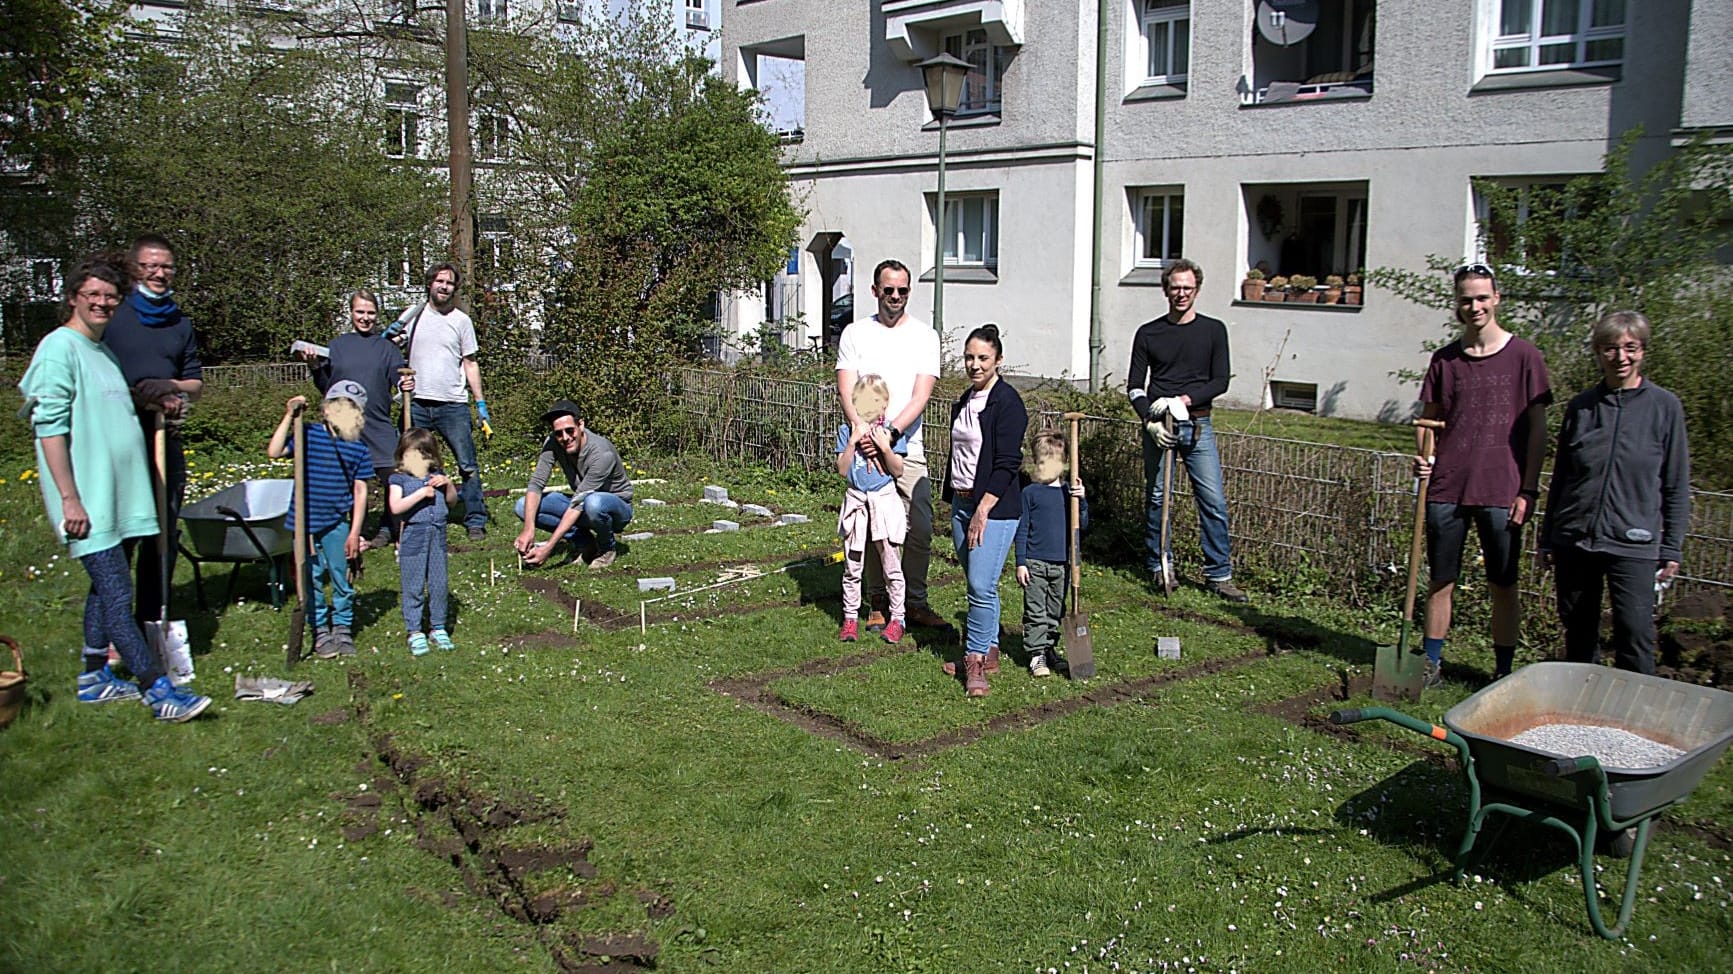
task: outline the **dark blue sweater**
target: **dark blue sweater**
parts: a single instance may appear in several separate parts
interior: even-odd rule
[[[399,379],[398,370],[404,367],[404,357],[395,344],[381,336],[349,333],[337,336],[331,343],[329,359],[322,360],[311,369],[314,383],[323,395],[335,381],[350,380],[360,383],[367,393],[366,421],[362,438],[375,467],[393,467],[399,431],[391,418],[391,409]]]
[[[1024,565],[1031,560],[1059,563],[1067,562],[1069,544],[1068,497],[1063,486],[1029,482],[1021,491],[1023,510],[1014,540],[1015,564]],[[1081,498],[1080,503],[1079,531],[1086,529],[1088,524],[1087,498]]]

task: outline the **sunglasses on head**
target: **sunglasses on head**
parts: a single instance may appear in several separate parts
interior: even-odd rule
[[[1472,262],[1460,266],[1454,273],[1454,278],[1459,280],[1466,275],[1484,276],[1490,278],[1497,278],[1494,269],[1486,263],[1480,262]]]

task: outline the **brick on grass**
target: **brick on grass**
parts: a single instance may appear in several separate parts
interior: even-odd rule
[[[703,488],[703,500],[708,502],[717,503],[725,502],[729,499],[728,495],[728,491],[725,487],[713,485],[708,485]]]
[[[738,531],[740,527],[739,523],[731,520],[717,520],[713,522],[712,529],[717,532],[727,532]]]
[[[808,516],[794,513],[785,513],[779,518],[779,523],[783,525],[792,525],[809,523],[810,519]]]
[[[650,577],[637,579],[640,593],[660,590],[673,591],[675,587],[675,579],[671,577]]]

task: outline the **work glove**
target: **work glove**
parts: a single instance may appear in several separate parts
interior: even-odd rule
[[[1146,422],[1158,422],[1162,416],[1168,412],[1171,400],[1167,398],[1156,398],[1149,403],[1149,409],[1145,418]]]
[[[270,677],[236,675],[235,699],[260,701],[291,705],[313,691],[312,681],[288,681]]]
[[[1161,422],[1153,420],[1145,424],[1145,431],[1161,449],[1170,449],[1176,444],[1178,439],[1176,434],[1168,430]]]
[[[1181,397],[1173,397],[1167,400],[1168,404],[1167,414],[1176,422],[1190,422],[1189,408]]]
[[[485,400],[478,399],[475,404],[481,427],[485,437],[490,439],[493,434],[491,427],[491,415],[489,409]]]

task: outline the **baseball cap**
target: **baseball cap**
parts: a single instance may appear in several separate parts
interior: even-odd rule
[[[328,389],[324,397],[325,401],[343,398],[353,400],[362,410],[366,408],[368,400],[365,388],[359,383],[353,380],[341,380],[332,384]]]
[[[550,424],[561,415],[570,415],[575,422],[580,422],[584,419],[579,405],[570,399],[561,399],[555,401],[549,410],[542,414],[541,419],[543,423]]]

